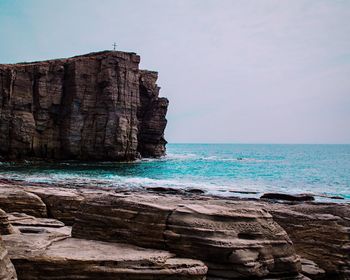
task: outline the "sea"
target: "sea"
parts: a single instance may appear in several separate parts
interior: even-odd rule
[[[37,183],[69,183],[81,186],[99,186],[115,188],[129,188],[133,189],[149,187],[161,187],[181,189],[199,189],[209,194],[227,197],[233,196],[259,198],[263,193],[274,192],[293,194],[313,194],[317,201],[334,201],[334,197],[340,199],[336,202],[350,202],[350,145],[303,145],[265,144],[167,144],[167,155],[159,159],[144,159],[133,162],[86,162],[68,161],[55,163],[39,161],[29,161],[17,163],[0,162],[0,178],[5,178]]]

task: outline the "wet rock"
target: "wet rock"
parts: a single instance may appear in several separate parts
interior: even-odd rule
[[[314,199],[315,198],[311,195],[307,194],[302,194],[294,195],[290,194],[274,193],[266,193],[261,196],[261,199],[281,200],[290,201],[313,201]]]
[[[148,191],[159,193],[172,194],[179,194],[183,193],[183,190],[181,189],[172,188],[168,187],[146,187],[145,189]]]
[[[242,191],[234,190],[230,190],[228,191],[232,193],[245,194],[258,194],[258,192],[252,191]]]
[[[185,192],[191,194],[205,194],[205,191],[201,189],[193,188],[192,188],[185,189]]]
[[[105,51],[70,58],[28,63],[22,63],[10,65],[0,65],[0,142],[0,156],[9,159],[36,158],[97,160],[132,160],[142,156],[157,157],[165,154],[165,142],[164,133],[168,103],[167,98],[158,98],[159,88],[156,83],[158,73],[139,69],[140,57],[134,53],[111,51]]]

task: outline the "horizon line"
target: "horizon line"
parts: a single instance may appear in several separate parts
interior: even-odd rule
[[[224,144],[228,145],[232,144],[237,145],[350,145],[350,143],[294,143],[280,142],[282,143],[272,142],[169,142],[166,144]]]

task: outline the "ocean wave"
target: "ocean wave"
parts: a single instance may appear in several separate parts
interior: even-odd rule
[[[165,155],[162,159],[169,160],[180,160],[193,159],[197,159],[198,157],[199,156],[193,153],[183,154],[173,154],[169,153]]]
[[[168,154],[164,157],[160,158],[163,160],[178,160],[182,161],[191,160],[205,161],[214,162],[231,162],[254,163],[275,162],[281,160],[265,159],[260,159],[241,156],[233,157],[221,157],[216,155],[204,156],[192,153],[187,153],[189,154]],[[158,160],[156,159],[151,159],[154,160]]]

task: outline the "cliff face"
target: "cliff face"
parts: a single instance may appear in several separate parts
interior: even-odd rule
[[[31,157],[58,159],[107,160],[133,160],[140,155],[146,157],[156,157],[164,155],[166,142],[164,138],[164,131],[166,124],[165,116],[167,111],[168,102],[167,98],[159,98],[159,88],[156,84],[157,73],[139,69],[140,57],[133,53],[129,53],[113,51],[106,51],[65,59],[9,65],[0,65],[0,155],[6,158],[15,159]]]

